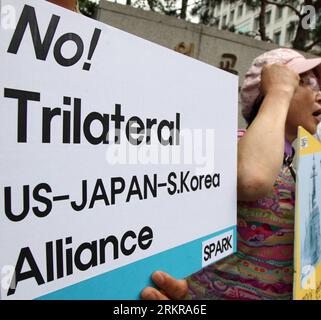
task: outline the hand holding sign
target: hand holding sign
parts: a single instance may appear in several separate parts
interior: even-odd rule
[[[152,279],[155,283],[160,289],[160,290],[150,287],[145,288],[141,294],[142,298],[146,300],[168,300],[170,299],[179,300],[184,298],[188,292],[188,286],[186,280],[178,280],[172,277],[166,273],[161,271],[157,271],[152,275]]]

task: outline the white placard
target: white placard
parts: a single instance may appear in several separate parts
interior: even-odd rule
[[[0,137],[1,141],[0,238],[1,299],[53,299],[57,298],[82,299],[138,298],[140,290],[148,284],[150,275],[156,268],[171,272],[174,276],[182,277],[202,268],[202,241],[228,230],[236,230],[236,159],[238,78],[231,74],[111,27],[43,1],[2,0],[1,5],[0,63]]]

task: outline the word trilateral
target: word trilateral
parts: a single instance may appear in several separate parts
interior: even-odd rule
[[[122,113],[121,104],[115,104],[114,113],[110,114],[102,113],[94,111],[87,114],[82,114],[82,100],[78,98],[73,99],[73,103],[71,97],[63,97],[64,108],[60,107],[40,107],[42,114],[42,130],[41,137],[42,143],[51,143],[51,138],[60,136],[63,144],[81,144],[83,139],[93,145],[106,144],[113,143],[118,144],[122,143],[121,138],[121,132],[124,130],[128,142],[133,145],[139,145],[144,142],[151,145],[151,135],[154,129],[157,133],[157,137],[160,144],[165,145],[180,145],[180,114],[176,113],[175,121],[170,121],[165,119],[159,120],[155,118],[148,118],[143,121],[139,116],[132,116],[128,119]],[[35,108],[34,104],[41,101],[41,96],[40,92],[35,92],[20,90],[9,88],[4,88],[4,97],[17,100],[18,113],[17,120],[17,143],[28,143],[28,110],[30,107]],[[62,123],[60,132],[54,132],[54,122]],[[98,135],[93,129],[93,125],[98,123],[101,129]]]

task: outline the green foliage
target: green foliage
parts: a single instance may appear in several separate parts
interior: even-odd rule
[[[294,13],[298,17],[297,21],[291,22],[287,29],[292,28],[294,32],[295,37],[292,43],[294,49],[309,51],[316,45],[321,45],[321,0],[306,0],[302,1],[296,0],[241,0],[240,3],[246,4],[249,9],[261,11],[268,5],[276,5],[284,7],[288,7],[288,11]],[[187,4],[188,0],[183,0],[185,7],[179,5],[178,1],[174,0],[126,0],[126,4],[135,7],[141,8],[184,19],[186,19],[186,15],[187,5],[190,16],[198,17],[201,24],[212,26],[217,26],[219,21],[214,15],[215,8],[220,6],[222,2],[229,3],[235,3],[239,0],[199,0],[191,1]],[[313,5],[317,13],[316,26],[315,30],[304,30],[301,23],[302,19],[302,5]],[[271,41],[266,35],[263,26],[259,33],[257,31],[245,32],[238,32],[234,25],[227,25],[222,28],[251,37],[260,38],[266,41]],[[80,0],[80,5],[85,7],[81,11],[85,14],[91,16],[95,5],[89,0]],[[259,16],[264,20],[264,15]],[[264,27],[265,21],[262,22]]]
[[[89,17],[94,17],[96,10],[98,6],[98,4],[90,0],[78,0],[79,8],[80,12],[85,15]]]

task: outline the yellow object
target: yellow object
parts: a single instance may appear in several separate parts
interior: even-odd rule
[[[294,271],[293,298],[296,300],[321,300],[321,227],[320,223],[321,219],[320,215],[321,191],[321,143],[303,128],[299,127],[297,144],[298,159],[297,172],[296,194],[295,215],[295,233],[294,256]]]

